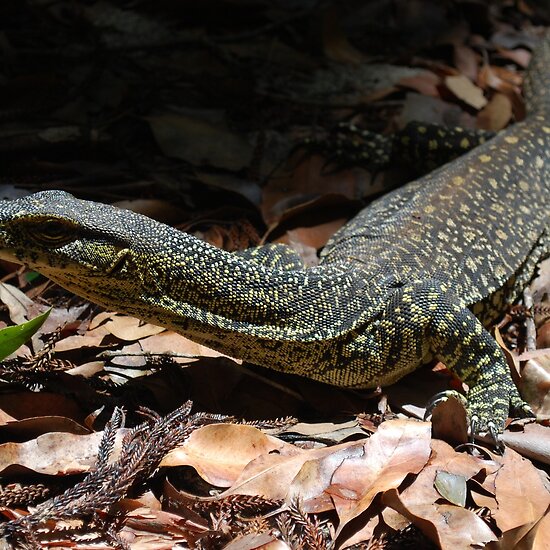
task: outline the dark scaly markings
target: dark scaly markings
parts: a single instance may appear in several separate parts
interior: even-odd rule
[[[234,253],[241,257],[258,263],[269,269],[296,270],[304,269],[304,264],[300,255],[293,249],[283,244],[274,243],[270,243],[265,245],[247,249]]]
[[[470,129],[458,127],[446,127],[435,124],[426,124],[419,122],[409,122],[393,139],[393,145],[391,163],[402,163],[414,167],[420,176],[449,162],[491,139],[495,134],[489,131],[478,129]]]
[[[436,124],[427,124],[413,121],[394,134],[386,136],[362,129],[353,124],[340,123],[324,137],[311,137],[298,144],[311,153],[317,153],[327,157],[326,165],[340,167],[358,165],[374,171],[385,169],[397,165],[411,167],[417,175],[422,175],[451,161],[492,138],[495,134],[489,131],[468,129],[457,127],[447,127]]]
[[[2,256],[19,260],[87,299],[182,332],[199,342],[254,363],[341,386],[368,387],[392,383],[434,355],[459,374],[469,386],[468,410],[478,429],[502,430],[510,405],[525,415],[528,411],[512,381],[502,352],[470,309],[487,321],[501,308],[502,300],[515,298],[549,248],[550,112],[550,38],[548,34],[534,58],[526,93],[531,116],[457,160],[377,200],[335,234],[323,252],[319,267],[303,269],[295,254],[277,245],[236,254],[225,253],[191,236],[137,214],[93,202],[81,201],[61,191],[48,191],[0,204],[0,240]]]

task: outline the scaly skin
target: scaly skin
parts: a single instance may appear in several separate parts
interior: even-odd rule
[[[535,55],[526,90],[531,116],[466,155],[370,204],[335,235],[323,251],[320,266],[305,270],[292,252],[280,247],[229,254],[186,234],[137,214],[105,205],[82,201],[60,191],[43,192],[0,205],[0,255],[28,265],[73,292],[99,304],[181,332],[192,339],[223,352],[263,366],[346,387],[370,387],[392,383],[435,355],[469,384],[468,409],[479,430],[501,431],[511,405],[523,414],[529,413],[512,381],[502,352],[471,311],[487,322],[502,309],[505,301],[513,300],[533,274],[537,262],[548,253],[550,159],[549,74],[545,67],[550,65],[550,41],[547,36]]]

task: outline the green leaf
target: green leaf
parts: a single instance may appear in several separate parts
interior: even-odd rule
[[[4,359],[15,351],[32,337],[37,332],[49,315],[51,311],[51,308],[42,314],[22,324],[5,328],[0,330],[0,361]]]
[[[29,283],[33,282],[37,279],[41,277],[41,274],[37,272],[33,271],[28,271],[24,273],[25,280]]]

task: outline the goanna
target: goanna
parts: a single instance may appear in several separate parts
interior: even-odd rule
[[[503,353],[483,326],[508,302],[515,299],[549,249],[550,131],[550,33],[535,52],[526,81],[527,118],[460,158],[372,203],[334,235],[323,251],[319,267],[305,269],[292,251],[280,245],[258,248],[238,254],[226,253],[189,235],[135,213],[102,204],[79,200],[62,191],[48,191],[0,204],[0,255],[28,265],[71,291],[101,305],[176,330],[205,345],[256,364],[340,386],[359,388],[391,384],[434,355],[455,371],[469,385],[468,410],[474,430],[502,431],[511,405],[519,414],[529,414],[513,383]]]

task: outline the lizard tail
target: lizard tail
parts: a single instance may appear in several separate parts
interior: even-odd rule
[[[526,106],[528,114],[536,114],[543,115],[550,119],[550,30],[547,30],[541,39],[534,51],[524,82],[524,93]]]

